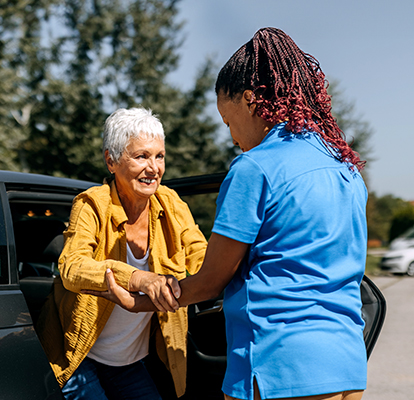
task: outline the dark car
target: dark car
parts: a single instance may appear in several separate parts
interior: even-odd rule
[[[73,198],[95,183],[46,176],[0,171],[0,194],[1,198],[0,217],[0,400],[62,399],[61,392],[37,337],[34,327],[41,308],[52,287],[54,276],[58,275],[57,262],[63,243],[63,231],[67,225]],[[226,365],[226,345],[221,297],[189,306],[188,363],[188,391],[182,399],[222,399],[221,384]],[[226,174],[216,174],[171,180],[163,183],[177,191],[190,206],[197,221],[208,235],[211,228],[215,197]],[[380,290],[365,276],[361,288],[363,303],[362,313],[366,324],[364,334],[368,357],[371,352],[379,335],[385,315],[385,301]],[[150,369],[164,399],[176,399],[168,374],[155,358],[148,363]]]

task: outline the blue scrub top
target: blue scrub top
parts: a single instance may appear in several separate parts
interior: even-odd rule
[[[238,271],[226,289],[224,303],[228,349],[228,366],[223,386],[223,393],[241,399],[253,399],[253,379],[257,380],[262,399],[270,398],[306,396],[350,390],[360,390],[366,388],[366,352],[363,337],[364,323],[361,316],[360,284],[365,270],[367,233],[365,212],[367,193],[362,177],[347,164],[339,162],[316,133],[293,134],[285,130],[285,123],[275,126],[260,145],[234,159],[220,190],[213,232],[250,245],[250,249]]]

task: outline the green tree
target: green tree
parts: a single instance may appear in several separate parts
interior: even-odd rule
[[[409,228],[414,225],[414,208],[410,203],[390,194],[380,197],[379,198],[373,191],[369,196],[367,207],[368,231],[368,238],[380,240],[384,244],[389,242]]]
[[[97,115],[101,121],[105,114],[100,109],[100,97],[95,88],[80,80],[75,81],[71,76],[71,71],[62,71],[60,59],[64,43],[60,37],[55,39],[51,35],[51,24],[57,24],[56,13],[61,6],[58,1],[28,1],[5,2],[0,9],[1,20],[0,45],[3,50],[0,55],[0,74],[11,77],[4,87],[0,87],[0,115],[2,126],[6,127],[0,140],[0,152],[7,152],[9,157],[2,159],[1,167],[5,169],[34,172],[92,179],[97,171],[103,171],[102,166],[97,167],[94,146],[100,142],[100,133],[96,126]],[[91,97],[96,101],[90,102]]]
[[[377,239],[384,243],[388,241],[389,231],[392,217],[395,211],[403,205],[403,201],[402,200],[391,195],[381,196],[383,197],[377,197],[375,193],[370,193],[367,207],[368,229],[368,235],[369,239]]]
[[[102,127],[106,116],[119,107],[131,107],[140,104],[152,108],[160,117],[166,130],[167,164],[167,178],[223,170],[228,156],[215,142],[216,123],[204,112],[213,82],[212,76],[213,64],[208,59],[201,69],[192,89],[184,92],[168,83],[167,77],[177,66],[181,24],[176,22],[178,0],[23,0],[1,2],[0,23],[0,114],[3,130],[0,136],[0,154],[9,153],[2,159],[0,168],[65,176],[100,181],[106,173],[101,155]]]
[[[389,241],[391,241],[399,236],[414,226],[414,206],[407,202],[404,206],[396,211],[393,216],[389,232]]]
[[[40,29],[40,8],[44,9],[46,15],[47,5],[42,2],[32,3],[25,1],[19,1],[9,2],[2,0],[0,4],[0,120],[3,129],[0,135],[0,155],[0,168],[27,170],[28,168],[25,146],[30,134],[30,126],[33,109],[36,103],[35,92],[44,74],[45,56],[41,49],[40,39],[37,33]]]

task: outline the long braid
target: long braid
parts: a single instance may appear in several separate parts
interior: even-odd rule
[[[265,120],[276,124],[287,120],[286,129],[295,133],[300,133],[306,130],[312,130],[318,133],[333,150],[333,155],[343,162],[349,162],[361,170],[365,164],[346,142],[343,134],[332,115],[331,108],[331,99],[327,92],[328,84],[317,60],[312,56],[299,49],[292,39],[281,30],[274,28],[263,28],[258,31],[251,40],[244,45],[233,55],[220,72],[216,84],[216,93],[222,92],[231,98],[238,96],[246,90],[252,90],[254,94],[251,101],[257,105],[257,114]]]

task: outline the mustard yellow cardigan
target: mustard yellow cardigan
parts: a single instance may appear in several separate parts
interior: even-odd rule
[[[105,299],[79,293],[81,289],[106,290],[105,272],[108,267],[112,269],[119,284],[126,288],[134,268],[126,264],[126,235],[124,225],[127,217],[119,199],[114,182],[100,186],[91,188],[77,196],[73,203],[68,229],[64,232],[65,244],[59,260],[60,277],[55,279],[54,289],[44,305],[37,326],[37,332],[59,383],[62,388],[86,356],[103,329],[114,307],[114,303]],[[198,271],[202,264],[207,244],[203,235],[194,221],[188,207],[173,190],[161,185],[155,194],[150,197],[149,240],[149,265],[150,271],[161,274],[172,274],[179,280],[185,278],[187,270],[191,275]],[[186,308],[181,308],[175,313],[157,313],[158,327],[156,334],[156,345],[158,354],[171,373],[174,381],[177,396],[184,395],[186,382],[186,364],[188,319]]]

